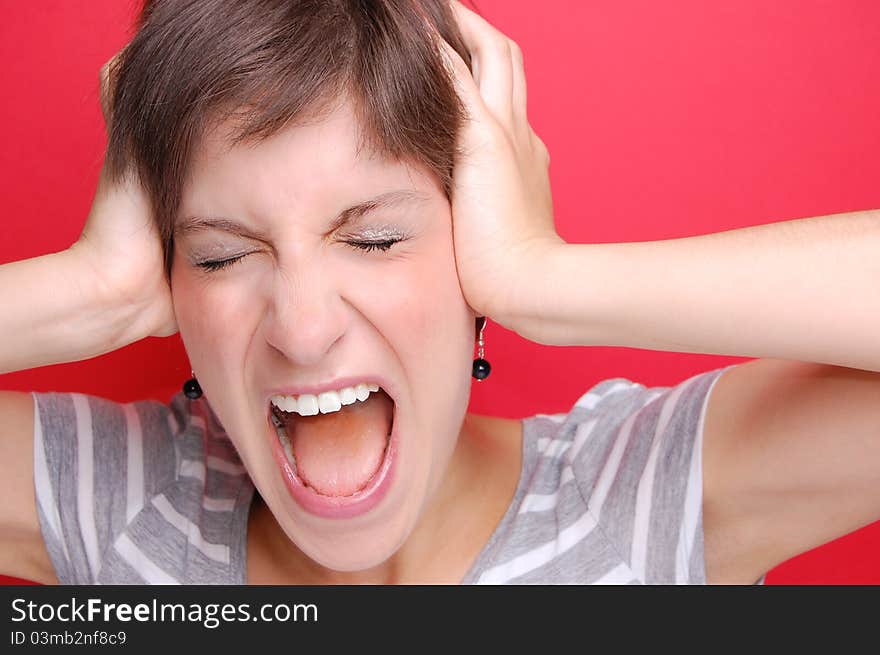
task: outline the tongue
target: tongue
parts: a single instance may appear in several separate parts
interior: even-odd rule
[[[358,401],[335,412],[306,417],[298,416],[288,424],[287,430],[300,479],[319,493],[329,496],[346,496],[351,495],[363,488],[381,465],[393,418],[393,402],[382,390],[370,394],[366,401]]]

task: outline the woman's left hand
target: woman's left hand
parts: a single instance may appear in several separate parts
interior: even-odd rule
[[[494,28],[478,15],[453,0],[453,10],[472,59],[473,75],[461,57],[444,41],[442,47],[467,113],[459,144],[461,155],[455,164],[452,198],[453,239],[459,279],[466,301],[480,315],[485,315],[508,328],[517,331],[527,307],[533,307],[536,299],[523,297],[540,293],[541,272],[550,254],[564,242],[555,229],[548,168],[550,160],[546,146],[530,127],[526,115],[526,83],[521,52],[517,44]]]

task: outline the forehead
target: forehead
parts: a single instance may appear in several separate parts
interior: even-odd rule
[[[365,146],[355,112],[349,103],[341,102],[319,116],[287,127],[266,138],[234,143],[234,123],[220,124],[207,131],[194,148],[182,197],[183,208],[194,205],[193,209],[209,204],[236,199],[265,211],[281,208],[288,209],[291,204],[332,204],[333,200],[361,196],[364,192],[406,188],[441,194],[438,182],[422,166],[391,158]]]

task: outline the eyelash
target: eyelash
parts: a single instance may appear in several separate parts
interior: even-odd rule
[[[388,251],[392,246],[404,240],[400,238],[381,241],[350,241],[344,242],[360,251],[371,252],[377,250],[384,252]],[[244,253],[244,254],[226,259],[200,262],[196,265],[209,273],[215,272],[231,266],[242,259],[250,253]]]
[[[247,255],[243,254],[238,256],[226,259],[201,262],[197,263],[197,266],[209,273],[218,271],[231,265],[237,262]]]
[[[353,247],[367,252],[371,252],[375,250],[379,250],[383,252],[387,251],[395,244],[404,240],[400,238],[395,238],[382,241],[346,241],[347,244]]]

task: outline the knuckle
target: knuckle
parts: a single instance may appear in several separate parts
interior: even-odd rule
[[[493,120],[488,126],[486,130],[486,139],[496,148],[504,148],[508,143],[508,138],[505,130],[498,122]]]
[[[518,43],[512,39],[508,39],[508,45],[510,52],[511,56],[515,61],[520,62],[523,60],[523,55],[522,50]]]
[[[550,155],[549,150],[543,140],[539,137],[532,131],[533,146],[538,155],[547,163],[549,164],[550,159]]]
[[[505,158],[509,156],[514,149],[511,139],[507,132],[502,125],[494,120],[486,129],[483,135],[484,140],[483,147],[494,156],[501,158]]]
[[[499,35],[498,37],[491,40],[489,47],[494,57],[501,59],[511,57],[510,49],[508,45],[506,37]]]

